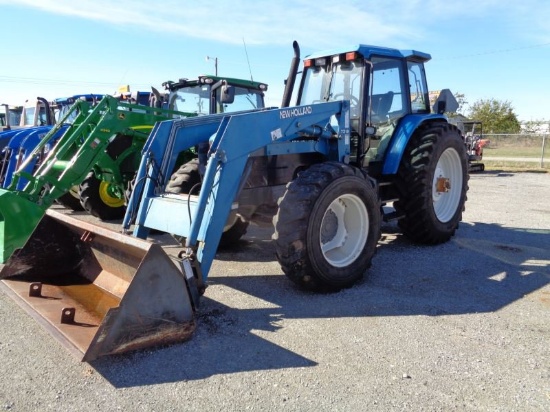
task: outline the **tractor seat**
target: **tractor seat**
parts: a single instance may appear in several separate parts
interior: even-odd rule
[[[394,92],[390,91],[383,94],[376,94],[372,96],[372,118],[374,123],[378,123],[385,120],[391,108],[393,102]]]

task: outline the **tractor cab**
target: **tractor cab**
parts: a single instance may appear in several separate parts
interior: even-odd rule
[[[8,108],[6,104],[2,104],[3,109],[0,113],[0,131],[3,131],[8,129],[9,127],[9,123]]]
[[[199,76],[196,80],[181,79],[177,82],[168,81],[162,85],[168,90],[167,101],[168,109],[186,113],[192,113],[198,115],[232,112],[264,108],[264,94],[267,89],[267,84],[252,81],[214,76]]]
[[[14,126],[12,125],[17,125],[20,123],[22,114],[23,108],[22,106],[14,106],[8,105],[6,108],[7,112],[6,113],[7,124],[8,128]]]
[[[364,45],[360,45],[350,49],[336,50],[327,54],[316,54],[308,56],[304,61],[304,71],[297,98],[297,105],[305,105],[340,100],[350,101],[351,155],[350,163],[365,166],[384,161],[386,149],[401,119],[408,115],[421,114],[430,114],[429,98],[424,65],[430,58],[429,54],[411,50],[397,50]],[[335,118],[331,123],[331,127],[336,127],[337,123]]]
[[[22,110],[22,106],[14,106],[6,104],[1,104],[0,115],[0,132],[10,130],[15,126],[16,129],[19,124],[21,117]]]
[[[29,99],[25,101],[22,112],[21,119],[19,125],[21,127],[30,127],[51,125],[55,123],[52,109],[49,102],[44,98],[38,97],[35,99]]]

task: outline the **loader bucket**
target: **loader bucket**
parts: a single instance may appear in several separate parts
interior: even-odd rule
[[[3,189],[0,190],[0,263],[6,262],[13,252],[21,247],[25,244],[45,213],[45,208],[39,206],[23,197],[19,196],[14,192]]]
[[[192,300],[185,277],[172,260],[158,245],[84,222],[53,210],[48,210],[23,248],[15,252],[0,271],[0,287],[72,352],[84,361],[91,361],[101,356],[120,353],[161,344],[166,344],[187,340],[195,329]]]

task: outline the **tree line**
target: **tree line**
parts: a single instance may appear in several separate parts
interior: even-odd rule
[[[495,134],[516,134],[521,132],[530,133],[534,133],[540,130],[541,125],[546,125],[549,121],[541,120],[534,120],[522,123],[518,119],[511,102],[494,99],[482,99],[478,100],[469,106],[467,110],[465,109],[468,103],[464,94],[456,92],[455,97],[459,105],[456,113],[448,113],[449,118],[455,117],[458,115],[464,116],[470,120],[481,121],[483,124],[483,129],[484,133]]]

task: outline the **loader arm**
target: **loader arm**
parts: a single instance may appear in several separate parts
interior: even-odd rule
[[[72,186],[80,184],[95,164],[107,156],[106,149],[110,142],[119,134],[139,137],[145,141],[152,125],[175,114],[183,114],[174,111],[142,106],[137,111],[135,105],[120,102],[115,98],[106,95],[95,107],[84,101],[77,101],[54,128],[43,138],[13,175],[10,185],[5,189],[0,189],[0,257],[4,263],[14,251],[23,246],[47,209],[57,199],[68,192]],[[34,173],[28,172],[36,158],[42,154],[46,146],[51,143],[66,121],[76,111],[78,116],[49,152]],[[23,179],[28,181],[22,190],[17,190],[19,183]],[[27,216],[20,211],[26,210]]]
[[[130,204],[139,203],[135,221],[134,235],[143,238],[147,236],[149,229],[155,229],[185,237],[187,250],[195,264],[196,275],[201,277],[202,283],[206,280],[222,234],[225,223],[240,189],[248,158],[259,151],[263,154],[284,153],[296,149],[296,145],[300,146],[300,152],[319,152],[327,155],[327,159],[347,163],[349,156],[349,102],[340,101],[314,105],[280,109],[263,110],[240,114],[168,121],[158,125],[152,133],[145,147],[137,180],[145,182],[142,188],[134,190]],[[163,190],[165,183],[164,176],[170,176],[177,153],[185,148],[211,139],[211,146],[206,170],[199,196],[166,194]],[[338,119],[339,129],[338,134],[328,125],[333,114]],[[129,229],[131,209],[129,205],[124,229]]]

